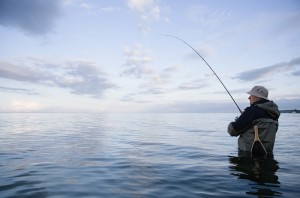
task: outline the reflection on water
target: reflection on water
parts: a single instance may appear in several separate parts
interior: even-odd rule
[[[294,115],[282,115],[281,127],[277,135],[276,158],[257,160],[235,153],[236,138],[230,139],[225,129],[230,119],[236,114],[106,114],[38,113],[14,114],[0,113],[0,197],[60,197],[64,198],[83,197],[120,197],[124,198],[141,197],[261,197],[283,196],[288,197],[297,197],[300,193],[299,187],[300,175],[299,118]],[[234,156],[228,157],[228,153],[234,153]]]
[[[267,158],[253,158],[249,155],[245,155],[245,153],[239,153],[239,157],[233,156],[229,156],[229,168],[231,175],[236,176],[238,180],[240,179],[245,180],[249,180],[249,189],[244,193],[249,194],[256,195],[259,197],[264,196],[278,196],[282,194],[280,191],[280,184],[279,179],[276,173],[279,168],[278,162],[271,156]]]

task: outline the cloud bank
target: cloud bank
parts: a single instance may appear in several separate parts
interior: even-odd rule
[[[69,89],[71,93],[79,95],[88,95],[95,98],[99,98],[102,97],[104,92],[108,89],[114,88],[116,86],[109,82],[104,73],[99,70],[97,65],[91,62],[85,61],[68,61],[61,63],[54,63],[50,61],[46,60],[30,59],[26,61],[22,61],[22,63],[15,63],[0,61],[0,78],[4,78],[24,82],[30,82],[30,83]],[[14,92],[26,92],[26,90],[17,89],[15,88]],[[13,91],[13,89],[6,88],[2,87],[1,89],[7,91]]]
[[[15,93],[29,95],[38,95],[38,94],[35,90],[31,89],[16,88],[6,87],[0,86],[0,92],[7,92],[11,93],[9,92]]]
[[[292,75],[299,76],[300,57],[299,57],[286,62],[284,62],[261,68],[244,72],[238,74],[234,79],[237,79],[245,81],[251,81],[256,80],[267,79],[274,75],[279,73],[286,72],[294,71],[292,74]]]
[[[62,1],[58,0],[52,0],[48,1],[40,0],[0,0],[0,25],[7,27],[14,27],[20,29],[26,33],[32,35],[43,35],[48,33],[52,31],[56,20],[60,17],[62,13],[61,7]]]

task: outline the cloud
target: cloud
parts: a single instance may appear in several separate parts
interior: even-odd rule
[[[158,95],[163,94],[167,91],[160,88],[155,87],[157,88],[151,87],[153,88],[151,88],[147,89],[149,90],[139,92],[139,94],[143,95],[147,94],[154,95]]]
[[[169,83],[172,76],[174,74],[179,70],[179,66],[178,65],[174,65],[174,66],[167,67],[163,69],[162,70],[160,73],[152,73],[152,76],[149,76],[148,80],[149,80],[148,84],[146,86],[149,86],[165,85]],[[142,87],[146,87],[145,86],[144,84]]]
[[[153,58],[154,59],[149,50],[143,48],[143,46],[137,44],[132,47],[133,48],[125,47],[123,50],[124,55],[128,58],[124,66],[125,68],[121,75],[130,76],[128,75],[133,75],[139,78],[140,78],[145,75],[151,74],[154,72],[151,68],[146,66],[146,64],[153,62]]]
[[[62,15],[61,8],[62,1],[58,0],[45,1],[41,0],[0,0],[0,25],[7,27],[14,27],[22,30],[26,33],[33,35],[43,35],[51,32],[54,26],[56,20]]]
[[[115,86],[107,80],[104,73],[100,71],[95,63],[87,61],[69,61],[61,63],[54,63],[50,61],[46,60],[31,59],[27,59],[20,63],[12,63],[8,62],[0,61],[0,78],[12,79],[13,80],[38,84],[63,88],[69,89],[71,93],[79,95],[88,95],[96,98],[100,98],[107,89],[114,88]]]
[[[140,23],[138,24],[139,30],[143,33],[145,33],[149,31],[149,29],[147,25],[148,22],[155,20],[160,20],[161,18],[161,8],[155,0],[128,0],[127,3],[128,6],[131,11],[138,15]]]
[[[261,68],[244,72],[238,74],[234,79],[237,79],[245,81],[250,81],[262,79],[266,79],[274,75],[275,74],[284,72],[288,72],[296,69],[296,67],[300,65],[300,57],[293,59],[292,60],[288,62],[284,62]],[[297,76],[299,72],[297,71],[291,74]]]
[[[165,94],[170,91],[163,88],[161,88],[151,84],[144,84],[140,86],[140,89],[134,92],[126,94],[126,95],[121,98],[121,101],[125,102],[142,103],[152,103],[152,99],[162,95]]]
[[[174,65],[163,69],[163,73],[167,74],[178,71],[179,67],[179,65]]]
[[[42,68],[34,68],[30,65],[21,65],[8,62],[0,61],[0,77],[3,78],[11,79],[19,81],[29,82],[36,83],[42,83],[43,79],[45,79],[50,78],[46,72],[45,71],[44,73]]]
[[[295,76],[300,76],[300,71],[299,70],[294,72],[291,74]]]
[[[17,88],[4,87],[0,86],[0,92],[11,92],[20,94],[31,95],[38,95],[38,94],[35,90],[31,89],[27,89]]]
[[[68,68],[64,71],[65,73],[59,78],[55,82],[58,86],[71,89],[71,93],[81,95],[83,94],[90,95],[97,98],[101,97],[103,93],[106,89],[114,88],[115,86],[107,80],[105,76],[102,72],[97,69],[97,65],[93,63],[84,61],[78,61],[74,62],[70,62]]]
[[[179,86],[178,88],[182,90],[190,90],[201,89],[207,86],[203,81],[202,79],[198,79],[200,80],[195,80],[185,83],[184,83],[180,85]]]
[[[160,17],[160,8],[157,4],[155,0],[128,0],[128,7],[133,11],[139,14],[141,18],[146,20],[149,19],[159,19]]]

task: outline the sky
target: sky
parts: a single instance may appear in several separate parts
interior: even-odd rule
[[[188,46],[183,42],[167,35],[178,37],[193,47],[207,62],[223,82],[240,108],[245,109],[249,104],[247,91],[257,84],[269,89],[269,99],[277,103],[280,109],[300,109],[300,24],[300,1],[296,0],[208,0],[88,0],[0,0],[0,112],[79,112],[112,113],[164,113],[239,112],[229,95],[214,74],[201,58]]]

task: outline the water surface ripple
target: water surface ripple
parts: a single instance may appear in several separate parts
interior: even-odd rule
[[[294,197],[300,194],[299,185],[300,177],[299,114],[283,114],[280,119],[280,127],[277,135],[274,158],[265,160],[255,160],[251,158],[239,156],[237,150],[237,139],[229,136],[226,131],[228,122],[235,118],[235,114],[122,114],[22,113],[0,113],[0,197],[7,197],[177,197],[251,197],[255,196],[280,197]]]

